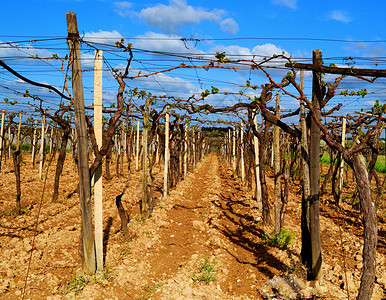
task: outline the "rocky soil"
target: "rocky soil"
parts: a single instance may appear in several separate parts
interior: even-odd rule
[[[163,166],[156,166],[156,206],[150,219],[142,220],[139,214],[138,202],[141,196],[140,172],[131,172],[131,186],[122,199],[124,205],[130,214],[129,237],[124,237],[119,230],[120,222],[115,204],[115,197],[122,191],[127,179],[126,175],[116,176],[110,181],[104,180],[104,226],[105,270],[92,277],[83,276],[77,249],[80,235],[80,215],[78,194],[72,192],[76,189],[77,178],[73,161],[68,159],[63,173],[59,200],[55,204],[50,200],[55,169],[53,165],[49,167],[46,185],[43,193],[44,181],[38,180],[38,173],[26,159],[22,166],[22,197],[23,215],[17,216],[13,215],[15,188],[15,176],[10,161],[3,167],[0,184],[0,299],[7,299],[149,299],[263,299],[289,299],[318,297],[328,299],[343,299],[355,297],[359,288],[362,265],[362,228],[359,212],[346,204],[341,210],[323,199],[320,216],[323,260],[323,285],[305,281],[305,271],[300,262],[301,237],[300,226],[300,186],[293,181],[285,221],[286,227],[295,233],[294,239],[285,251],[268,246],[262,238],[265,233],[269,234],[273,228],[262,225],[261,214],[254,199],[243,183],[233,175],[225,161],[214,152],[200,162],[176,188],[164,199],[161,195]],[[376,279],[373,299],[386,299],[386,225],[380,218]],[[273,179],[268,177],[269,194],[273,201]]]

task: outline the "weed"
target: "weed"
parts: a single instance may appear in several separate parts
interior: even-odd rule
[[[384,173],[386,173],[386,159],[384,155],[379,155],[376,162],[375,167],[374,167],[376,171]]]
[[[201,218],[204,218],[207,213],[205,209],[204,211],[200,213]]]
[[[323,164],[328,165],[330,164],[330,155],[325,153],[320,157],[320,160]]]
[[[100,271],[97,271],[93,276],[93,283],[96,284],[100,284],[103,286],[107,285],[107,283],[112,281],[113,279],[113,275],[110,269],[107,267]]]
[[[28,205],[20,208],[22,209],[20,210],[21,214],[26,214],[30,213],[30,212],[33,207],[32,205]],[[12,216],[16,215],[16,208],[14,208],[4,213],[4,215],[8,216]]]
[[[145,290],[148,291],[152,293],[158,288],[162,286],[163,284],[159,282],[155,282],[154,285],[152,285],[146,284],[144,287]]]
[[[136,215],[134,219],[139,223],[143,223],[145,220],[145,218],[144,218],[139,215],[137,215],[137,217]]]
[[[198,274],[193,274],[193,278],[195,282],[205,282],[203,283],[208,284],[211,282],[216,280],[217,275],[216,270],[217,260],[213,262],[210,262],[208,257],[205,257],[205,261],[204,262],[200,264],[200,270]]]
[[[82,290],[86,285],[90,283],[90,276],[88,276],[82,273],[78,273],[78,274],[74,272],[74,274],[70,275],[68,278],[65,287],[60,291],[64,294],[68,294],[74,292],[76,293]]]
[[[288,244],[292,241],[295,234],[296,233],[292,232],[285,228],[282,228],[280,232],[277,235],[274,231],[269,235],[268,235],[264,233],[262,238],[266,243],[267,245],[272,247],[276,247],[283,250],[287,248]]]
[[[66,294],[72,293],[76,293],[82,291],[86,285],[91,284],[100,284],[104,286],[113,279],[111,272],[107,267],[101,271],[97,271],[94,275],[88,275],[81,272],[79,273],[74,273],[69,276],[65,285],[61,290],[61,293]]]
[[[295,261],[293,260],[290,261],[291,266],[288,268],[287,268],[286,272],[287,274],[291,274],[294,273],[295,269]]]

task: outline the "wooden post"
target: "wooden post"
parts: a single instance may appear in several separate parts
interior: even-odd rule
[[[16,199],[16,212],[19,216],[21,213],[21,201],[20,203],[21,197],[21,178],[20,174],[21,156],[20,138],[21,130],[22,116],[22,112],[20,112],[19,115],[19,120],[17,134],[16,150],[13,154],[13,159],[15,171],[16,181],[16,188],[17,192]]]
[[[310,176],[308,160],[309,153],[308,148],[308,131],[306,123],[306,119],[305,108],[304,100],[300,100],[300,116],[301,138],[301,159],[303,192],[302,199],[302,203],[301,210],[302,208],[301,219],[302,241],[302,247],[301,251],[302,263],[310,268],[312,259],[311,256],[310,224],[309,198],[310,196]],[[304,93],[304,70],[300,70],[300,88]]]
[[[50,133],[49,146],[49,155],[53,154],[52,153],[53,147],[53,134],[54,128],[52,125]]]
[[[45,135],[45,116],[43,113],[42,119],[41,138],[39,156],[39,179],[41,180],[43,179],[42,176],[43,165],[44,161],[43,162],[44,157],[44,153]]]
[[[148,193],[147,176],[148,142],[148,138],[149,116],[149,106],[150,102],[149,98],[145,98],[145,104],[143,118],[143,128],[142,143],[143,141],[142,147],[143,151],[142,152],[142,198],[141,213],[142,217],[148,218],[149,216],[149,205],[148,201],[149,201]]]
[[[127,132],[128,128],[124,126],[124,123],[122,123],[123,136],[122,139],[123,153],[124,151],[123,156],[123,161],[126,162],[128,161],[127,152]],[[122,167],[123,169],[123,166]],[[123,170],[122,171],[123,173]]]
[[[121,138],[120,140],[121,135],[121,131],[117,131],[115,137],[116,155],[116,171],[117,177],[120,177],[121,171],[120,173],[120,168],[121,150]]]
[[[81,63],[79,37],[79,33],[77,28],[76,13],[67,13],[68,44],[72,60],[70,61],[72,74],[72,86],[74,103],[75,119],[78,147],[78,166],[80,193],[80,204],[82,219],[82,225],[80,249],[82,260],[82,267],[84,272],[88,274],[92,274],[96,271],[95,249],[92,222],[91,201],[90,203],[91,189],[88,155],[88,142],[84,103],[82,78],[81,71]]]
[[[227,135],[228,141],[228,157],[227,157],[229,165],[231,165],[231,155],[232,151],[230,150],[232,149],[231,146],[232,148],[231,144],[232,146],[231,139],[231,129],[228,129],[228,137]]]
[[[136,144],[136,156],[135,160],[136,164],[136,171],[140,170],[139,169],[139,147],[140,131],[140,123],[138,119],[137,122],[137,127]]]
[[[169,107],[167,107],[165,119],[165,143],[164,162],[164,187],[163,196],[164,198],[167,197],[168,191],[168,174],[169,154],[169,111]]]
[[[19,151],[20,150],[20,146],[21,130],[22,116],[22,112],[19,112],[19,121],[18,125],[17,138],[16,151]]]
[[[255,196],[257,200],[258,204],[258,209],[261,210],[262,208],[262,193],[261,189],[260,172],[259,150],[259,142],[258,138],[254,135],[254,143],[255,163],[255,181],[256,185]],[[257,116],[255,116],[254,119],[254,125],[257,131]]]
[[[187,161],[188,155],[188,144],[187,140],[188,136],[187,135],[188,125],[189,124],[185,123],[184,130],[184,178],[185,178],[187,174],[188,164],[188,159]]]
[[[35,155],[36,149],[35,151],[36,147],[36,132],[37,124],[37,120],[35,120],[34,123],[33,139],[32,142],[32,151],[31,160],[33,167],[35,164]]]
[[[240,130],[240,136],[241,148],[240,155],[241,173],[241,177],[243,183],[245,180],[245,174],[244,157],[244,133],[243,124],[241,121]]]
[[[11,134],[11,121],[10,123],[9,121],[8,132],[8,158],[11,158],[11,149],[12,145]],[[11,120],[10,116],[12,115],[9,115],[9,120],[12,121]]]
[[[3,150],[4,134],[5,115],[5,110],[3,110],[2,113],[1,125],[0,134],[0,171],[1,173],[1,168],[2,156],[4,151]]]
[[[322,281],[322,260],[320,238],[319,204],[320,171],[319,168],[320,138],[320,130],[315,121],[311,119],[310,150],[310,221],[311,247],[312,258],[311,271],[311,278],[314,280]],[[323,98],[322,92],[321,73],[317,72],[313,72],[312,103],[317,118],[321,118],[320,103]],[[313,64],[316,66],[322,66],[322,50],[313,50]]]
[[[126,137],[124,123],[123,121],[121,124],[120,149],[120,174],[123,174],[123,164],[125,159],[126,153],[126,149],[125,145],[126,141]]]
[[[196,165],[196,132],[194,128],[192,132],[193,138],[192,140],[193,144],[193,167],[197,166]]]
[[[275,213],[275,231],[277,234],[281,231],[280,224],[280,218],[281,196],[281,168],[280,159],[281,161],[280,154],[280,130],[279,126],[275,125],[273,135],[273,146],[274,168],[274,177],[275,185],[274,189],[275,193],[275,199],[274,203]],[[276,97],[276,117],[279,121],[280,117],[280,92],[277,92]]]
[[[154,163],[159,164],[159,136],[157,132],[156,135],[156,162]]]
[[[344,161],[342,153],[340,153],[341,159],[339,169],[339,177],[338,196],[338,201],[337,205],[340,206],[341,204],[342,198],[343,180],[344,165]],[[342,132],[341,143],[344,148],[345,146],[346,126],[346,116],[343,116],[342,121]]]
[[[96,170],[94,174],[94,212],[95,234],[96,265],[98,270],[103,270],[103,191],[102,162]],[[100,150],[102,146],[102,135],[103,131],[102,118],[102,110],[103,106],[102,97],[102,78],[103,56],[102,50],[95,50],[94,71],[94,129],[96,141],[99,149]]]
[[[235,127],[233,127],[232,144],[232,162],[233,172],[237,171],[236,170],[236,131]]]

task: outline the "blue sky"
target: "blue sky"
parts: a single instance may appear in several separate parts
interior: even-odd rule
[[[386,46],[384,34],[386,26],[384,14],[386,2],[381,0],[365,2],[361,1],[316,1],[286,0],[244,1],[193,1],[181,0],[159,1],[86,1],[63,0],[29,1],[8,1],[2,5],[2,17],[0,21],[0,59],[30,79],[54,85],[61,89],[63,85],[63,75],[60,71],[60,64],[51,60],[30,60],[28,56],[37,54],[41,57],[50,57],[54,52],[63,58],[66,52],[66,12],[76,12],[80,33],[86,41],[112,45],[122,37],[140,51],[134,52],[131,74],[152,72],[177,65],[184,60],[165,55],[165,52],[189,55],[193,57],[221,52],[225,52],[233,58],[250,58],[254,55],[270,57],[283,51],[297,60],[310,61],[313,49],[322,49],[326,65],[332,63],[343,65],[349,61],[359,67],[385,69]],[[221,91],[236,92],[244,89],[245,81],[250,79],[252,84],[260,85],[268,81],[260,72],[250,72],[245,66],[236,72],[215,70],[205,71],[200,69],[178,70],[149,78],[128,81],[129,88],[137,87],[159,94],[184,98],[215,86]],[[331,103],[344,102],[343,113],[362,108],[369,109],[377,98],[384,104],[385,80],[379,79],[372,85],[348,78],[342,85],[342,89],[356,90],[366,87],[370,94],[364,99],[357,97],[338,97]],[[31,90],[48,99],[47,103],[54,107],[59,100],[53,93],[28,87],[0,68],[0,98],[23,99],[15,91]],[[92,67],[93,53],[91,48],[84,46],[82,56],[86,104],[92,102]],[[106,106],[114,101],[117,86],[105,65],[104,80],[104,98]],[[123,68],[125,64],[125,54],[120,54],[110,46],[93,46],[104,49],[106,60],[114,67]],[[208,102],[216,106],[233,103],[244,99],[233,96],[225,97],[217,95],[208,97]],[[283,96],[283,109],[293,109],[297,107],[297,101]],[[27,40],[39,40],[47,37],[64,38],[45,42],[21,42]],[[190,42],[184,44],[179,38],[195,38],[204,40],[196,43]],[[286,71],[272,69],[273,78],[279,79]],[[20,106],[11,108],[1,103],[0,109],[28,109]],[[311,88],[310,76],[306,76],[306,92]],[[162,55],[143,52],[143,50],[160,51]],[[329,75],[324,78],[330,81],[334,77]]]

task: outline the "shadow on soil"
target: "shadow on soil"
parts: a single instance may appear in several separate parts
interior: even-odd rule
[[[244,201],[245,197],[242,192],[242,188],[235,180],[233,176],[226,171],[224,166],[221,166],[222,179],[225,192],[218,194],[219,199],[211,202],[222,211],[222,216],[225,217],[221,227],[212,223],[210,219],[209,223],[212,227],[219,231],[234,244],[249,252],[256,262],[245,261],[236,255],[231,253],[229,249],[224,249],[237,260],[240,264],[248,264],[255,268],[260,272],[271,279],[276,273],[273,269],[282,272],[288,270],[290,266],[287,265],[268,252],[268,246],[266,246],[262,239],[264,231],[258,227],[253,217],[248,212],[252,207]]]

